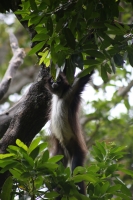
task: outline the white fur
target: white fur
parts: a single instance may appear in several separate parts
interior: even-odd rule
[[[63,143],[63,144],[70,140],[73,136],[73,134],[68,121],[68,108],[67,110],[68,105],[66,105],[66,103],[61,99],[59,99],[57,95],[53,95],[52,102],[51,119],[51,128],[52,134],[54,134],[56,138],[61,142],[59,143]]]

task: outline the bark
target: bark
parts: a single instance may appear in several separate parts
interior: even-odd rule
[[[0,116],[0,125],[2,124],[2,120],[3,120],[3,124],[0,130],[1,134],[1,137],[3,134],[3,136],[0,141],[0,153],[5,153],[6,151],[7,146],[11,144],[15,144],[16,139],[18,138],[28,145],[29,145],[32,140],[36,134],[40,131],[47,121],[48,120],[48,116],[50,104],[51,96],[44,86],[45,86],[45,81],[47,77],[48,75],[49,77],[49,70],[43,66],[42,66],[39,73],[38,78],[31,86],[29,90],[25,96],[23,96],[21,100],[15,105],[7,111]],[[29,33],[32,39],[35,33],[34,27],[30,26],[29,28],[26,21],[21,21],[21,22],[24,27]],[[17,10],[19,6],[20,2],[20,0],[11,0],[9,8],[14,11],[13,12]],[[6,174],[0,174],[0,189],[8,175],[8,173],[4,173]],[[9,1],[6,0],[5,3],[3,2],[2,8],[7,9]],[[19,21],[21,20],[21,16],[17,15],[16,17],[17,17]],[[33,48],[34,44],[32,44]]]
[[[3,113],[0,115],[0,138],[2,138],[2,137],[8,128],[11,121],[18,109],[19,108],[20,108],[23,101],[25,97],[23,95],[23,99],[22,97],[21,100],[18,102],[12,107],[8,110],[7,110]]]
[[[41,75],[35,83],[33,83],[24,99],[20,104],[18,109],[16,113],[11,120],[9,127],[4,135],[0,141],[0,153],[5,153],[6,149],[9,144],[14,144],[17,138],[21,139],[21,140],[27,144],[29,144],[36,134],[40,131],[47,121],[48,120],[48,116],[50,101],[51,96],[45,87],[45,81],[47,76],[49,75],[46,68],[42,67],[41,71]]]
[[[4,115],[7,115],[7,121],[4,119],[8,125],[5,125],[5,127],[9,126],[6,132],[3,136],[0,141],[0,153],[5,153],[8,146],[8,145],[15,144],[16,139],[20,139],[21,140],[28,145],[29,145],[32,140],[35,136],[42,128],[44,126],[48,119],[49,109],[50,105],[51,95],[45,88],[45,82],[48,76],[49,76],[49,72],[48,69],[43,66],[41,67],[38,78],[35,83],[32,84],[30,88],[25,97],[24,97],[12,108],[6,113],[6,111],[3,115],[3,118],[5,117]],[[7,173],[3,174],[0,174],[0,189],[8,175]],[[12,116],[11,115],[12,111],[14,114],[14,110],[16,114]]]

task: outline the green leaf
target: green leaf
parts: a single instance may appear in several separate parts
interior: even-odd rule
[[[73,67],[77,67],[82,70],[83,70],[83,57],[81,53],[77,54],[72,54],[71,58],[72,64],[75,66]]]
[[[101,194],[101,189],[100,184],[97,183],[95,187],[94,188],[94,193],[96,196],[100,196]]]
[[[50,65],[50,58],[46,58],[46,62],[45,63],[46,67],[49,67]]]
[[[1,200],[10,200],[11,198],[11,194],[13,185],[13,181],[11,176],[9,176],[4,183],[2,189],[1,196]]]
[[[43,41],[39,43],[32,48],[28,54],[29,55],[31,55],[38,52],[40,50],[41,50],[45,43],[44,41]]]
[[[79,166],[75,168],[73,172],[73,175],[82,174],[84,174],[86,171],[87,170],[83,167]]]
[[[38,137],[32,141],[29,147],[28,151],[29,155],[38,145],[41,139],[41,137]]]
[[[19,180],[21,180],[21,177],[20,179],[21,173],[20,172],[14,169],[9,169],[10,173],[14,176],[13,177]]]
[[[127,110],[130,110],[130,104],[128,99],[124,99],[124,105],[126,106]]]
[[[50,158],[49,158],[48,162],[54,162],[55,163],[61,160],[64,156],[62,155],[58,155],[54,156]]]
[[[78,13],[74,16],[72,16],[72,21],[70,23],[70,28],[73,32],[74,31],[76,26],[77,26],[78,17]]]
[[[51,46],[51,54],[52,60],[54,63],[55,65],[57,61],[57,53],[55,51],[54,43],[56,42],[52,41]]]
[[[125,34],[125,30],[124,32],[120,29],[117,27],[110,24],[105,23],[105,26],[110,29],[107,31],[107,33],[117,35],[124,35]]]
[[[17,154],[17,152],[21,149],[17,146],[11,145],[9,145],[7,149],[8,151],[12,153]]]
[[[112,71],[109,65],[107,63],[103,66],[106,68],[106,73],[107,71],[110,75],[112,72]]]
[[[99,51],[95,50],[87,50],[83,52],[87,53],[86,54],[91,56],[95,58],[103,59],[104,60],[106,58],[104,54]]]
[[[100,30],[98,30],[98,35],[105,40],[101,41],[101,45],[104,41],[108,42],[108,46],[105,47],[107,47],[114,44],[114,40],[110,37],[108,36],[110,35],[108,35],[104,32]],[[104,51],[105,49],[106,48],[102,48]],[[101,48],[100,48],[100,49],[101,49]]]
[[[103,62],[101,60],[87,59],[88,60],[84,60],[84,65],[94,66],[97,65],[101,64]]]
[[[117,164],[113,164],[109,166],[106,171],[105,174],[108,178],[109,175],[112,175],[117,169],[118,165]]]
[[[38,176],[35,180],[34,182],[36,190],[37,188],[38,190],[41,186],[42,188],[42,186],[44,182],[44,178],[42,176]]]
[[[126,195],[122,193],[118,192],[114,192],[114,195],[118,197],[122,197],[121,198],[120,200],[131,200],[131,197],[129,197]]]
[[[14,161],[14,159],[2,159],[4,160],[0,160],[0,167],[2,168],[6,167],[6,165],[12,164]]]
[[[110,183],[108,182],[104,182],[104,183],[101,189],[101,194],[105,194],[109,187],[110,187]]]
[[[97,52],[97,46],[94,44],[87,43],[82,46],[83,52],[85,51],[86,52],[88,50],[92,51],[90,50],[96,50]]]
[[[75,68],[72,63],[70,59],[67,59],[66,62],[66,76],[69,83],[72,84],[74,79],[75,69]]]
[[[51,171],[56,170],[58,166],[58,164],[54,163],[49,162],[51,163],[47,162],[44,162],[46,163],[43,163],[39,165],[38,164],[38,169],[42,169],[46,168]]]
[[[93,154],[94,155],[100,159],[101,160],[103,160],[104,157],[101,152],[97,147],[98,146],[93,146],[92,152]]]
[[[85,69],[81,72],[78,74],[79,79],[80,78],[83,77],[91,72],[94,68],[95,67],[90,66],[92,67],[89,67]]]
[[[20,177],[20,179],[28,179],[33,176],[28,172],[23,172]]]
[[[104,146],[104,143],[99,143],[101,142],[96,141],[96,145],[103,155],[106,156],[106,150]]]
[[[70,179],[71,174],[71,170],[70,167],[66,167],[68,168],[65,168],[64,173],[68,179],[69,177]]]
[[[108,75],[106,71],[106,68],[103,66],[101,66],[101,76],[105,83],[106,82],[108,81]]]
[[[22,153],[24,158],[28,163],[32,168],[34,165],[34,159],[33,161],[32,157],[31,157],[26,153],[24,152]]]
[[[121,185],[119,184],[117,184],[113,186],[108,189],[107,192],[110,193],[114,194],[114,192],[119,191],[121,189]]]
[[[37,6],[35,0],[29,0],[31,7],[32,10],[37,10]]]
[[[39,154],[39,147],[36,147],[30,154],[29,153],[30,157],[32,157],[33,160],[36,159]]]
[[[39,62],[39,66],[40,65],[44,62],[46,65],[46,61],[49,51],[50,50],[47,50],[43,53],[41,52],[37,54],[41,56],[42,56]]]
[[[114,60],[115,64],[121,67],[123,67],[124,61],[123,62],[123,57],[119,54],[115,54],[113,58],[114,58]]]
[[[16,154],[10,153],[6,153],[8,154],[0,154],[0,159],[4,159],[8,157],[12,157]]]
[[[45,150],[41,158],[43,162],[44,162],[48,161],[49,157],[49,151],[47,150]]]
[[[47,147],[47,143],[42,143],[38,145],[30,154],[30,155],[32,158],[33,159],[34,159],[38,156],[41,151],[42,153],[42,149],[43,150]]]
[[[45,193],[46,198],[55,198],[59,196],[60,195],[56,192],[52,191],[53,192],[49,192]]]
[[[70,195],[69,200],[77,200],[77,198],[73,196],[71,196]],[[78,196],[78,198],[79,198],[79,197]],[[83,199],[82,198],[82,200],[83,200]],[[87,198],[87,200],[88,200],[88,199]]]
[[[113,153],[120,152],[120,154],[123,149],[124,151],[126,147],[124,146],[116,146],[118,147],[113,147],[115,148],[111,149],[111,153]]]
[[[17,145],[26,151],[28,150],[28,147],[22,142],[18,139],[17,138],[16,143]]]
[[[91,173],[91,172],[96,173],[101,169],[96,165],[94,165],[92,164],[91,166],[87,167],[87,171]]]
[[[122,34],[126,34],[126,30],[125,27],[121,26],[121,24],[120,24],[115,21],[115,25],[124,33]],[[129,28],[128,25],[127,27]]]
[[[69,28],[65,28],[64,30],[64,34],[68,45],[69,46],[73,49],[75,49],[76,44],[74,36]]]
[[[28,22],[28,26],[35,25],[33,26],[38,25],[38,23],[40,23],[42,16],[40,16],[39,17],[38,12],[35,12],[36,15],[30,17],[29,21]],[[35,16],[38,15],[38,17]]]
[[[56,67],[54,66],[56,66],[51,60],[50,71],[51,76],[55,79],[56,75]]]
[[[45,33],[46,34],[43,33],[39,33],[41,34],[36,34],[34,38],[33,37],[32,42],[37,41],[43,41],[48,39],[50,37]]]
[[[47,27],[48,33],[51,37],[53,33],[53,22],[51,16],[50,16],[47,21]]]
[[[132,194],[129,188],[126,187],[126,185],[122,184],[121,190],[123,194],[128,195],[126,196],[132,197]]]
[[[95,183],[99,180],[94,176],[90,175],[92,174],[79,175],[81,174],[77,175],[72,178],[76,184],[77,183],[82,181],[93,182],[91,183]]]
[[[7,164],[1,171],[0,169],[0,173],[3,173],[7,171],[12,168],[14,168],[17,164],[17,162],[15,161],[11,162],[13,163]]]

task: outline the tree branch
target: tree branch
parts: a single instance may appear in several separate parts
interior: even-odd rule
[[[86,141],[88,149],[93,145],[94,141],[100,127],[100,122],[98,122],[97,124],[96,122],[96,127],[94,131],[90,136],[88,140]]]
[[[125,97],[130,90],[133,86],[133,80],[131,80],[127,86],[118,91],[118,96]]]
[[[2,137],[8,128],[11,121],[18,109],[19,108],[20,108],[22,103],[24,100],[25,96],[23,96],[19,101],[10,108],[1,114],[0,115],[0,138]]]
[[[3,102],[7,101],[8,96],[15,93],[19,93],[23,87],[24,86],[30,83],[33,83],[35,81],[35,77],[36,78],[39,71],[39,67],[35,65],[36,66],[27,67],[23,69],[17,71],[15,76],[12,81],[9,89],[2,99],[1,98],[0,104],[5,103]]]
[[[10,41],[13,54],[13,56],[10,62],[6,72],[0,84],[0,98],[1,100],[9,88],[11,81],[13,78],[16,72],[16,71],[18,68],[23,62],[24,56],[25,58],[25,54],[24,50],[18,47],[18,43],[16,37],[12,34],[10,34]]]
[[[0,153],[4,153],[6,152],[6,148],[11,144],[15,144],[15,142],[17,138],[29,145],[31,141],[35,136],[42,128],[44,126],[48,119],[51,95],[45,88],[45,83],[46,79],[49,74],[48,69],[44,67],[42,67],[37,81],[31,86],[28,92],[23,100],[19,105],[20,106],[17,111],[16,113],[11,120],[9,127],[4,135],[0,141]]]

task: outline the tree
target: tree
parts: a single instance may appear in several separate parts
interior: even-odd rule
[[[42,128],[49,118],[47,118],[49,109],[51,96],[44,87],[45,79],[49,74],[49,70],[48,66],[50,66],[50,72],[55,79],[60,71],[65,68],[67,79],[71,84],[73,81],[76,67],[81,70],[80,76],[84,76],[94,68],[101,72],[101,76],[105,83],[101,87],[105,87],[113,77],[111,75],[122,68],[124,69],[122,73],[126,75],[126,68],[123,68],[125,59],[131,66],[133,65],[132,46],[132,25],[123,13],[126,9],[132,13],[130,6],[133,4],[132,1],[117,1],[113,0],[109,2],[102,0],[98,2],[96,1],[51,1],[21,1],[13,0],[9,2],[7,1],[2,2],[0,5],[1,12],[12,10],[18,19],[29,33],[32,41],[32,48],[28,55],[36,53],[39,59],[40,69],[37,80],[33,83],[28,92],[18,103],[5,112],[0,115],[0,133],[1,137],[0,146],[0,153],[6,153],[7,146],[15,143],[16,139],[21,139],[25,144],[29,145],[34,137]],[[92,113],[89,118],[85,118],[84,122],[87,128],[89,120],[94,120],[95,121],[88,126],[95,131],[93,131],[88,140],[88,146],[93,142],[92,138],[96,135],[97,131],[104,135],[104,128],[102,130],[100,118],[103,118],[104,126],[108,127],[109,121],[107,111],[111,109],[112,105],[110,102],[99,101],[97,104],[93,103],[94,108],[97,109],[97,113]],[[113,101],[114,106],[124,99],[126,107],[129,108],[129,104],[126,96],[132,87],[133,82],[131,79],[126,87],[122,88],[114,98]],[[1,97],[6,93],[14,74],[10,74],[5,76],[1,84]],[[11,45],[15,56],[19,49],[20,50],[20,63],[22,60],[23,51],[19,47],[15,38],[11,35]],[[11,70],[12,73],[15,66],[12,59],[13,66],[9,66],[7,72]],[[120,126],[126,122],[123,117],[122,120],[117,120]],[[0,178],[0,185],[2,186],[5,180],[4,178]],[[116,124],[112,131],[112,132],[120,129]],[[97,85],[92,84],[94,88],[98,89]],[[128,131],[130,132],[132,127],[131,124]],[[131,120],[130,115],[127,121]],[[101,116],[103,112],[105,116]],[[6,174],[2,176],[6,178]]]

